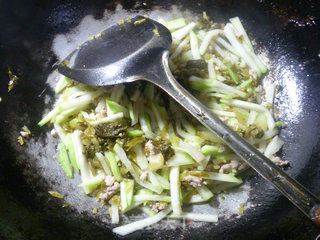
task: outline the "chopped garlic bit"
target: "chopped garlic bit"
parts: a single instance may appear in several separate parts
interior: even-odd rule
[[[238,205],[240,206],[239,207],[238,211],[240,216],[244,215],[245,207],[244,209],[244,204],[242,203]]]
[[[58,192],[56,191],[48,191],[49,194],[54,197],[57,198],[63,199],[64,196]]]
[[[23,145],[24,143],[24,141],[22,137],[20,135],[18,138],[18,143],[19,141],[20,145]]]
[[[142,20],[135,21],[134,24],[135,26],[140,24],[146,21],[146,19],[140,19]]]
[[[56,129],[53,128],[50,133],[52,133],[50,134],[54,137],[57,137],[57,133]]]
[[[8,72],[9,78],[10,79],[8,85],[8,92],[12,90],[15,85],[16,85],[19,78],[11,72],[10,68],[8,68]]]
[[[23,126],[21,132],[20,130],[20,135],[24,138],[29,138],[29,137],[31,133],[31,132],[28,128],[27,126]]]
[[[97,212],[97,208],[93,208],[92,212],[93,214],[97,214],[98,210]]]
[[[159,32],[157,28],[156,27],[153,31],[156,36],[160,36]]]

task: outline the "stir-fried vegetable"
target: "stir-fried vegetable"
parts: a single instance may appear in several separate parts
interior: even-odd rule
[[[243,180],[236,175],[247,167],[218,137],[194,120],[164,93],[150,83],[142,84],[127,88],[122,84],[107,89],[87,86],[62,76],[57,83],[55,90],[56,94],[60,94],[53,109],[43,117],[39,124],[53,123],[55,130],[61,141],[58,146],[58,160],[69,178],[76,172],[80,172],[82,181],[79,186],[83,187],[86,194],[95,195],[101,202],[110,204],[109,212],[113,224],[120,223],[119,209],[123,214],[134,209],[139,209],[151,217],[113,229],[116,234],[125,235],[159,221],[172,212],[169,218],[182,219],[190,219],[195,221],[218,222],[218,215],[184,212],[184,204],[207,203],[216,193],[241,184]],[[277,127],[284,125],[281,121],[275,122],[271,110],[276,87],[274,83],[268,90],[265,97],[261,96],[260,78],[267,72],[266,66],[254,51],[253,46],[239,18],[233,18],[221,28],[217,28],[204,13],[197,23],[181,17],[170,21],[164,24],[171,31],[173,42],[169,62],[172,72],[177,79],[213,112],[238,133],[254,145],[269,158],[273,159],[284,143],[279,139]],[[143,19],[134,24],[144,24]],[[118,23],[123,25],[128,23],[122,20]],[[159,34],[155,28],[154,34]]]

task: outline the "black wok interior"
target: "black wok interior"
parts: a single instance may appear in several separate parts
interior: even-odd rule
[[[37,124],[43,113],[44,109],[53,104],[54,98],[52,90],[46,85],[46,80],[53,64],[58,60],[51,50],[52,40],[56,34],[66,33],[79,24],[84,16],[91,14],[98,19],[102,17],[105,9],[114,10],[116,3],[112,1],[86,0],[76,1],[66,0],[56,1],[34,0],[27,1],[17,0],[2,0],[0,4],[0,94],[2,98],[0,105],[0,239],[112,239],[117,237],[112,234],[110,228],[91,215],[77,212],[73,207],[61,208],[61,201],[54,199],[47,194],[49,183],[31,166],[42,157],[41,151],[37,156],[32,156],[24,149],[28,146],[13,146],[18,144],[14,139],[18,137],[20,128],[26,124],[31,130],[33,140],[45,144],[46,133],[51,129],[46,127],[40,129]],[[255,37],[258,49],[266,49],[272,64],[271,71],[282,87],[276,102],[279,109],[283,114],[281,120],[286,121],[286,128],[282,129],[281,136],[285,142],[282,152],[283,159],[292,162],[287,172],[316,194],[320,193],[320,71],[320,35],[319,8],[316,0],[292,1],[243,0],[243,1],[232,0],[166,1],[160,0],[132,1],[119,1],[125,9],[152,9],[155,5],[168,10],[172,4],[177,4],[196,13],[201,13],[205,10],[214,21],[225,22],[229,17],[238,16],[243,19],[249,35]],[[314,239],[319,233],[316,227],[269,184],[253,173],[249,180],[252,188],[249,199],[251,203],[257,204],[256,208],[249,208],[242,217],[224,220],[217,224],[206,224],[197,229],[179,227],[174,230],[162,231],[152,230],[140,231],[128,237],[134,239]],[[11,91],[7,93],[8,75],[8,66],[19,78],[19,84]],[[44,99],[46,94],[52,97],[48,100]]]

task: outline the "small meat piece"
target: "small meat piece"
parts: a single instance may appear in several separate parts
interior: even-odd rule
[[[146,182],[148,178],[149,174],[148,172],[145,172],[140,175],[140,179],[142,182]]]
[[[290,165],[289,161],[282,161],[279,157],[279,161],[275,163],[277,164],[275,165],[281,166],[279,167],[284,167],[285,168],[290,166]]]
[[[54,137],[57,137],[57,131],[53,128],[50,133],[52,133],[50,134]]]
[[[204,182],[203,184],[203,179],[199,177],[190,175],[187,176],[183,179],[188,182],[189,186],[190,184],[191,186],[197,188],[195,187],[199,187],[203,186]]]
[[[103,108],[99,113],[101,117],[106,117],[107,116],[107,112],[106,108]]]
[[[226,173],[233,172],[237,172],[240,165],[239,161],[235,160],[231,160],[231,162],[227,164],[222,165],[219,171],[219,173]]]
[[[258,85],[260,86],[257,86],[255,90],[256,90],[257,93],[264,93],[264,89],[263,89],[262,85]]]
[[[30,133],[24,131],[20,131],[20,135],[25,138],[28,138],[30,134]]]
[[[153,141],[154,140],[148,140],[145,145],[145,152],[147,157],[153,155],[157,155],[155,154],[159,153],[159,148],[156,146],[155,145]]]
[[[106,184],[106,190],[102,193],[99,195],[99,199],[105,201],[109,199],[115,194],[117,193],[120,187],[120,185],[113,176],[107,175],[104,180]]]
[[[226,149],[227,148],[223,145],[220,145],[219,149],[218,150],[219,153],[221,153],[225,151]]]
[[[164,202],[150,202],[149,205],[151,207],[153,211],[158,212],[165,209],[167,207],[168,203]]]

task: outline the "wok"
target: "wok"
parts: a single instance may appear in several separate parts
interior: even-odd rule
[[[0,238],[7,239],[112,239],[118,237],[112,235],[107,218],[107,209],[99,209],[100,215],[94,215],[84,209],[95,206],[94,199],[85,196],[72,181],[67,180],[55,159],[55,140],[48,135],[49,128],[38,128],[37,123],[45,110],[54,104],[54,95],[52,89],[47,85],[46,80],[57,58],[51,50],[52,42],[56,34],[67,33],[77,26],[85,15],[91,14],[98,19],[102,17],[105,9],[115,10],[116,3],[112,1],[42,1],[12,1],[0,2],[0,64],[0,95],[2,99],[0,106]],[[290,160],[291,166],[287,172],[316,194],[319,194],[320,176],[319,154],[320,150],[320,81],[319,43],[320,36],[319,9],[314,1],[246,1],[204,1],[170,1],[153,0],[144,5],[142,1],[120,1],[123,7],[130,10],[151,9],[157,6],[168,10],[172,4],[180,5],[184,8],[199,14],[205,10],[215,21],[222,22],[233,16],[238,16],[244,20],[244,24],[250,36],[254,36],[257,43],[257,48],[265,50],[271,61],[271,72],[282,88],[276,100],[277,107],[281,113],[281,120],[286,121],[286,127],[280,131],[285,143],[281,155],[284,160]],[[296,209],[268,183],[256,174],[252,173],[248,180],[250,187],[248,200],[253,207],[248,208],[243,216],[224,217],[218,224],[199,223],[164,227],[159,224],[151,228],[132,234],[128,238],[137,239],[315,239],[318,234],[317,228]],[[25,145],[19,146],[17,139],[22,125],[26,125],[31,129],[32,137]],[[60,189],[73,204],[69,207],[62,208],[63,201],[51,197],[46,191]],[[17,86],[11,91],[7,93],[8,67],[20,78]]]

